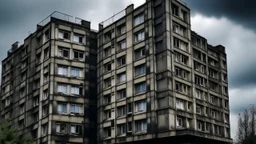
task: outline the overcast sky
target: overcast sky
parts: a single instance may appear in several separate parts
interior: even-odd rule
[[[208,43],[215,45],[221,44],[226,47],[227,56],[228,58],[229,90],[231,109],[232,138],[234,138],[235,134],[238,113],[242,112],[243,110],[256,102],[256,76],[254,73],[256,68],[255,64],[256,29],[256,17],[255,2],[251,0],[184,0],[191,9],[192,30],[208,39]],[[0,60],[4,59],[6,56],[7,50],[11,48],[11,44],[18,40],[22,44],[25,37],[27,37],[30,33],[35,31],[36,25],[38,23],[54,11],[60,11],[92,22],[92,28],[97,29],[98,23],[108,18],[121,10],[126,8],[127,5],[133,3],[137,6],[145,2],[145,0],[65,0],[43,0],[39,1],[33,0],[0,0],[0,32],[1,36],[0,43]]]

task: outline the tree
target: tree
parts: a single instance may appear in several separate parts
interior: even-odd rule
[[[256,126],[255,121],[255,109],[253,105],[249,113],[247,109],[246,109],[243,114],[244,115],[239,114],[238,119],[238,129],[237,133],[236,140],[238,144],[256,144],[256,139],[255,130]]]
[[[0,144],[33,144],[33,141],[24,137],[23,135],[19,135],[16,129],[11,126],[8,122],[4,122],[0,124]]]

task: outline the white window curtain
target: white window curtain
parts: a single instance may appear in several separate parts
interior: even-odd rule
[[[56,132],[59,133],[60,131],[60,124],[56,124]]]
[[[71,105],[71,112],[74,113],[81,113],[81,106],[75,105]]]
[[[80,71],[81,70],[72,68],[71,71],[71,75],[76,77],[80,77]]]
[[[124,42],[121,42],[121,49],[125,49],[126,47],[126,41],[122,41]]]
[[[67,76],[68,74],[68,68],[66,67],[59,67],[58,69],[58,73],[59,75],[63,75]]]
[[[73,87],[72,85],[71,89],[71,93],[74,94],[80,95],[79,94],[79,87]]]
[[[136,103],[135,108],[136,112],[143,111],[147,110],[146,109],[146,103],[147,102],[144,101]]]
[[[58,112],[63,112],[61,113],[66,112],[67,112],[67,105],[65,104],[58,104]]]
[[[144,15],[139,15],[141,16],[137,16],[135,19],[135,21],[134,25],[136,26],[144,22]]]
[[[58,84],[58,92],[65,93],[67,93],[67,85],[60,84],[59,86]]]
[[[120,82],[125,82],[126,80],[126,74],[121,74],[120,77]]]
[[[138,41],[143,41],[145,38],[145,32],[144,31],[139,33],[138,34]]]
[[[176,108],[184,110],[184,102],[180,100],[176,100]]]
[[[64,39],[64,33],[60,31],[59,30],[58,37],[60,39]]]
[[[71,133],[74,133],[72,134],[76,133],[76,126],[75,125],[71,125]]]
[[[74,35],[74,42],[79,43],[79,36],[78,35]]]
[[[146,83],[143,83],[139,85],[139,88],[138,92],[142,92],[146,91]]]

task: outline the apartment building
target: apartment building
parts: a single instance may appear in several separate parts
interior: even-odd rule
[[[67,144],[96,143],[96,81],[97,33],[92,31],[90,27],[90,22],[78,18],[72,19],[72,17],[58,12],[55,12],[37,25],[37,30],[26,38],[23,45],[18,46],[18,43],[13,44],[12,48],[8,53],[7,58],[2,61],[3,70],[2,71],[1,117],[1,121],[8,120],[12,125],[18,129],[20,133],[32,138],[38,144]]]
[[[99,25],[99,31],[91,30],[90,22],[58,12],[52,14],[37,25],[37,30],[26,38],[20,47],[17,42],[12,45],[12,49],[8,53],[7,58],[2,61],[2,78],[0,111],[1,115],[0,121],[8,120],[20,133],[32,138],[38,144],[92,144],[97,143],[101,144],[118,143],[150,143],[217,144],[227,144],[232,142],[230,135],[230,116],[227,73],[227,59],[224,46],[213,46],[207,43],[207,39],[191,30],[190,9],[181,0],[146,0],[146,3],[136,8],[131,5]]]
[[[190,9],[182,2],[178,0],[146,0],[146,3],[135,9],[133,5],[129,6],[124,10],[100,24],[98,34],[97,81],[98,85],[97,96],[97,103],[98,143],[104,144],[115,143],[187,143],[198,144],[202,143],[223,144],[231,143],[230,133],[229,104],[226,56],[224,46],[212,46],[207,43],[207,39],[191,31],[190,14]]]

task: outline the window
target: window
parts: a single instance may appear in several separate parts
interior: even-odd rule
[[[80,105],[71,104],[70,107],[70,112],[73,113],[81,113],[82,106]]]
[[[183,36],[184,36],[185,28],[182,26],[174,22],[173,25],[173,30],[174,32]],[[175,38],[174,41],[175,43]],[[178,40],[177,38],[176,40]]]
[[[141,49],[135,50],[135,60],[139,59],[145,56],[145,48],[139,48]]]
[[[41,53],[38,53],[36,56],[36,64],[42,63],[41,62]]]
[[[78,51],[74,51],[74,59],[82,61],[84,60],[84,52]]]
[[[122,50],[126,49],[126,40],[122,41],[119,43],[119,49]]]
[[[75,32],[73,42],[78,43],[84,43],[84,36],[83,35],[77,34]]]
[[[197,120],[197,128],[199,131],[203,131],[203,122]]]
[[[57,109],[58,113],[67,113],[67,104],[65,104],[61,103],[57,105]]]
[[[205,79],[196,75],[195,76],[195,84],[202,86],[205,86],[205,81],[204,83]]]
[[[184,110],[185,109],[184,102],[183,100],[177,99],[176,100],[176,108],[182,110]]]
[[[107,94],[109,95],[105,95],[104,98],[104,103],[106,104],[110,104],[111,102],[111,94]]]
[[[69,58],[69,50],[64,48],[59,48],[59,53],[57,54],[61,57]]]
[[[67,85],[63,84],[59,84],[58,87],[58,92],[62,93],[67,94]]]
[[[104,82],[104,88],[112,87],[111,86],[111,78],[107,78],[109,79],[105,79]]]
[[[181,63],[185,65],[187,65],[189,60],[188,56],[186,56],[182,54],[176,52],[174,53],[175,57],[175,61]]]
[[[44,84],[48,82],[49,76],[48,78],[48,73],[46,73],[45,75],[44,73],[43,80]]]
[[[71,94],[79,95],[80,93],[80,88],[76,86],[71,86]]]
[[[183,79],[187,79],[188,75],[188,72],[180,68],[176,67],[175,68],[175,75]]]
[[[176,38],[173,39],[174,43],[173,41],[174,45],[173,43],[174,47],[175,47],[180,49],[184,51],[188,51],[187,47],[188,49],[188,44],[187,43]]]
[[[218,91],[218,84],[214,82],[210,81],[209,80],[209,85],[210,89],[214,91]]]
[[[180,18],[186,22],[187,20],[187,12],[183,10],[181,10],[181,13]]]
[[[77,68],[71,68],[71,76],[74,77],[81,77],[81,70]]]
[[[176,16],[179,16],[179,10],[178,6],[172,3],[172,14]]]
[[[61,123],[56,123],[56,133],[63,133],[63,134],[67,133],[67,124]]]
[[[122,83],[126,81],[126,73],[120,73],[122,74],[118,74],[117,78],[118,76],[118,83]]]
[[[135,103],[135,112],[137,112],[146,111],[147,105],[146,101],[139,101]]]
[[[124,124],[119,124],[121,125],[117,125],[117,134],[120,135],[124,135],[126,132],[126,125]]]
[[[33,98],[33,107],[40,105],[39,104],[39,96],[37,96]]]
[[[128,113],[132,113],[132,103],[128,103]]]
[[[224,68],[225,70],[226,66],[226,61],[222,60],[222,68]]]
[[[196,98],[201,99],[203,92],[197,89],[196,90]]]
[[[180,117],[177,117],[176,122],[176,127],[179,128],[184,128],[185,126],[184,119]]]
[[[108,64],[105,64],[104,68],[105,66],[105,72],[107,72],[111,71],[112,67],[111,69],[111,63],[106,63]]]
[[[118,67],[125,65],[126,65],[126,56],[123,56],[117,59],[117,63]]]
[[[106,138],[111,137],[111,127],[107,127],[109,128],[104,128],[104,137]]]
[[[201,106],[197,105],[196,108],[196,112],[197,114],[201,114],[202,111]]]
[[[104,112],[105,116],[105,119],[111,119],[111,110],[108,110]]]
[[[136,67],[135,68],[135,76],[138,76],[146,73],[146,64],[141,64],[143,65],[140,65]]]
[[[70,40],[70,32],[68,32],[63,30],[59,30],[58,38],[61,39],[66,39]]]
[[[135,86],[135,92],[137,93],[141,93],[146,91],[146,82],[141,83],[137,84]]]
[[[127,132],[132,132],[132,122],[128,122],[127,127]]]
[[[228,108],[228,102],[229,101],[225,100],[224,105],[225,108]]]
[[[43,91],[43,100],[46,100],[48,97],[48,89],[47,89]]]
[[[124,89],[122,90],[121,90],[117,92],[119,97],[119,99],[123,99],[126,98],[126,90]]]
[[[186,85],[182,83],[176,81],[175,84],[175,88],[177,92],[188,94],[189,92],[189,86]]]
[[[137,132],[147,131],[147,121],[145,120],[141,120],[139,121],[135,121],[135,125],[136,131]]]
[[[187,110],[190,111],[191,111],[192,105],[192,103],[188,102],[187,105]]]
[[[210,123],[206,123],[205,131],[208,132],[210,131],[211,124]]]
[[[213,78],[217,79],[217,72],[211,69],[209,69],[209,75],[212,79]]]
[[[42,124],[42,134],[41,132],[42,135],[46,135],[48,130],[48,124],[44,124],[43,126]]]
[[[223,81],[227,82],[227,74],[223,74]]]
[[[211,110],[211,114],[212,118],[216,118],[216,112],[213,110]]]
[[[111,40],[112,38],[111,34],[112,36],[111,31],[107,32],[104,34],[105,43],[106,42],[107,42]]]
[[[58,69],[58,75],[60,75],[67,76],[68,74],[68,67],[64,66],[59,66]]]
[[[45,39],[46,41],[50,39],[50,34],[49,30],[46,30],[45,33]]]
[[[81,125],[71,125],[71,134],[81,134],[82,130],[82,129]]]
[[[127,115],[126,114],[126,107],[124,106],[119,107],[117,108],[118,116],[119,117]]]
[[[25,111],[25,107],[23,103],[21,106],[20,104],[19,111],[20,109],[20,114],[23,114]]]
[[[49,110],[49,109],[48,105],[44,106],[43,106],[42,110],[43,108],[42,112],[42,116],[45,117],[47,114],[48,116]]]
[[[44,49],[44,60],[48,58],[49,58],[49,48],[45,48],[47,49]],[[41,55],[40,58],[41,60]]]
[[[223,88],[224,90],[224,94],[227,95],[228,93],[228,88],[224,86]]]
[[[10,105],[10,97],[6,97],[5,101],[5,105],[6,107]]]
[[[107,57],[111,55],[111,47],[107,47],[109,48],[105,48],[104,51],[104,57]]]
[[[126,32],[126,25],[125,24],[119,27],[120,33],[121,34],[127,33]]]
[[[144,15],[142,14],[140,15],[135,17],[134,22],[134,26],[136,26],[144,22]]]
[[[143,31],[141,31],[135,34],[135,43],[145,40],[145,32]]]
[[[32,119],[33,123],[34,123],[38,121],[39,119],[39,113],[37,112],[38,113],[34,113],[32,117],[33,121]]]

